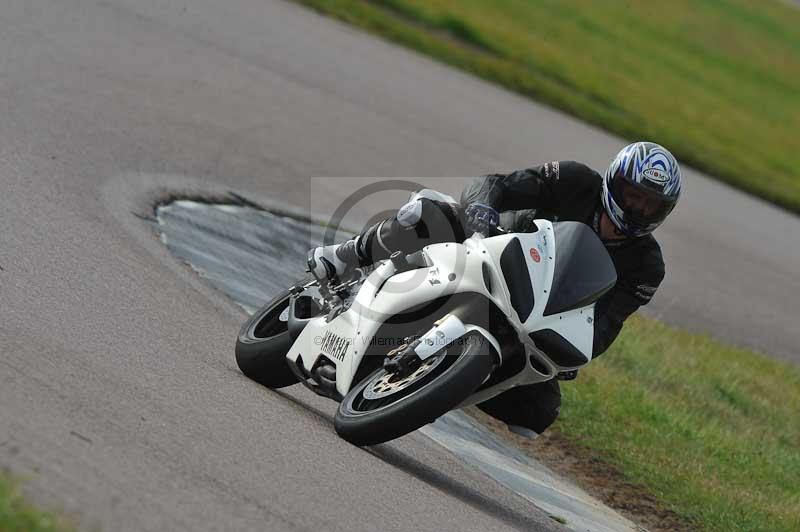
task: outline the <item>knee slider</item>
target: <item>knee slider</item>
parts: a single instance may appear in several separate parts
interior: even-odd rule
[[[414,199],[402,206],[398,211],[396,218],[397,222],[401,227],[409,229],[415,227],[417,223],[421,220],[423,212],[423,201],[431,201],[424,199]]]

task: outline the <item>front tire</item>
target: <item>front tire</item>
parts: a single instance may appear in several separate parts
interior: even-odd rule
[[[480,386],[493,370],[493,359],[487,342],[479,334],[467,334],[428,359],[411,375],[418,375],[405,383],[407,379],[392,381],[392,376],[382,368],[375,371],[353,387],[340,404],[334,419],[335,431],[344,439],[357,446],[371,445],[391,440],[409,433],[429,423],[457,406]]]
[[[289,367],[285,357],[292,344],[288,328],[288,314],[290,295],[288,291],[283,291],[252,315],[239,331],[235,349],[236,362],[245,376],[269,388],[275,389],[298,383],[297,378]]]

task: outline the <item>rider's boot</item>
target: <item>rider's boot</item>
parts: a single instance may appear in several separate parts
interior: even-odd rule
[[[322,285],[327,286],[334,279],[341,280],[345,278],[357,268],[388,257],[391,253],[390,249],[385,246],[380,234],[388,235],[391,225],[384,222],[379,222],[370,227],[357,236],[342,243],[314,248],[308,252],[308,269],[312,274]]]
[[[358,246],[359,237],[337,244],[311,249],[308,254],[308,268],[311,274],[320,282],[327,284],[333,279],[344,279],[357,268],[363,264],[363,258],[359,255]]]

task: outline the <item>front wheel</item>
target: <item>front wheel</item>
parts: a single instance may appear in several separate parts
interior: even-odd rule
[[[357,446],[377,444],[400,437],[425,425],[457,406],[480,386],[492,372],[493,360],[487,342],[479,334],[469,334],[452,343],[421,363],[411,374],[400,377],[386,371],[382,368],[375,371],[351,389],[341,402],[334,420],[335,431],[343,438]]]
[[[275,389],[295,384],[298,380],[287,364],[285,357],[292,344],[288,326],[288,318],[290,294],[285,290],[252,315],[240,329],[236,343],[235,352],[237,364],[245,376],[265,386]]]

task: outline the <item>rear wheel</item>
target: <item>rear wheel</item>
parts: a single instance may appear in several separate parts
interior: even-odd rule
[[[449,345],[421,363],[415,370],[404,376],[389,373],[382,368],[375,371],[351,389],[341,402],[334,420],[335,429],[342,438],[358,446],[377,444],[405,435],[432,421],[457,406],[481,385],[493,370],[493,358],[483,337],[477,334],[469,334]]]
[[[269,388],[279,388],[295,384],[298,380],[287,364],[285,356],[292,344],[288,328],[288,319],[290,296],[289,291],[284,291],[258,310],[240,329],[236,344],[235,353],[238,366],[247,377]]]

